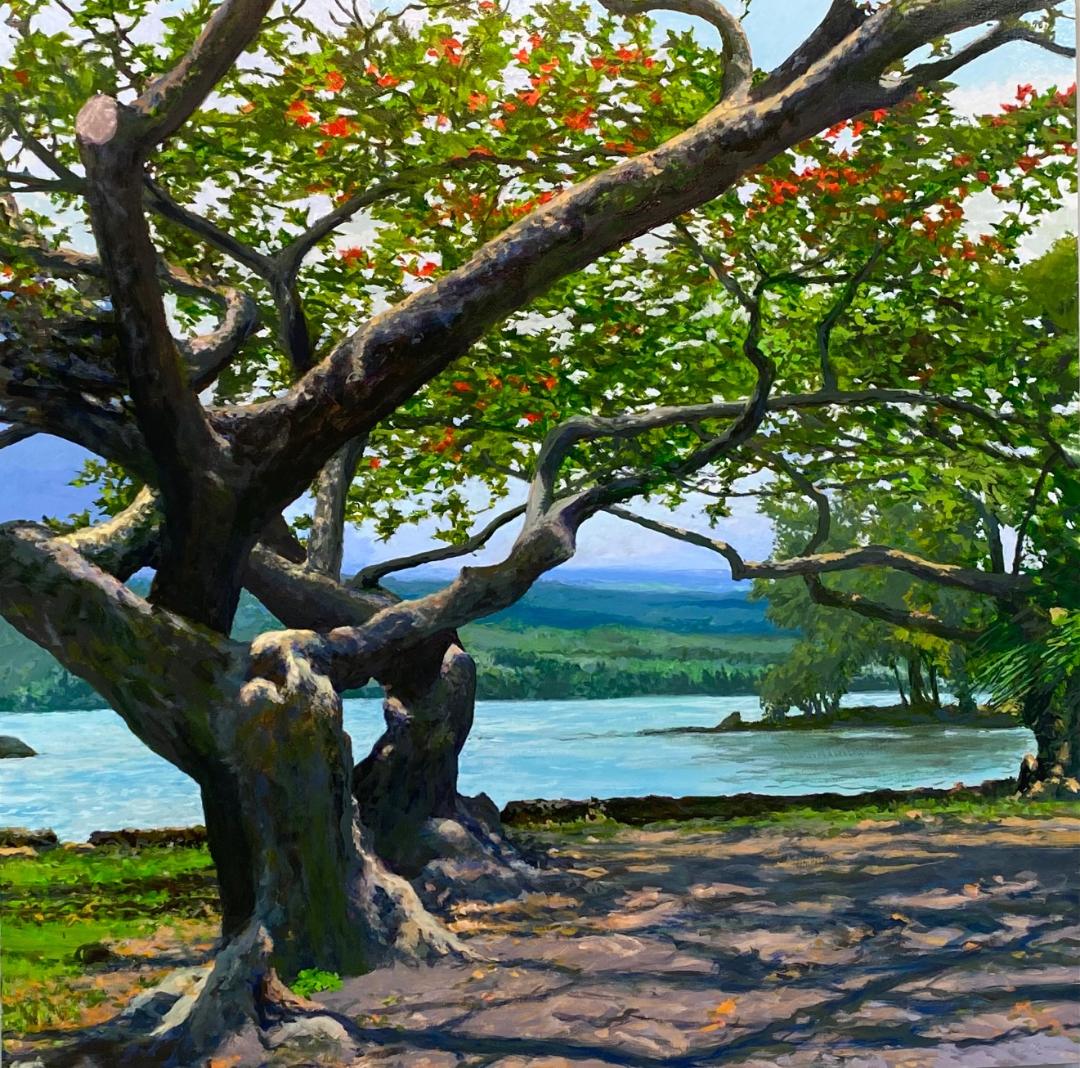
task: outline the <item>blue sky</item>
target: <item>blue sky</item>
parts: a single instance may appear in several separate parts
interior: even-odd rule
[[[92,505],[93,492],[68,485],[88,454],[67,442],[40,435],[0,452],[0,521],[19,518],[38,520],[44,515],[64,516]],[[580,537],[578,555],[565,568],[629,568],[660,571],[696,569],[727,570],[718,557],[602,515],[586,525]],[[957,104],[972,112],[992,108],[1001,100],[1009,99],[1017,81],[1064,85],[1076,79],[1073,62],[1023,44],[1012,44],[974,62],[957,75]],[[828,0],[752,0],[745,22],[757,66],[768,69],[781,61],[816,25],[828,7]],[[368,530],[349,531],[345,564],[349,571],[381,557],[418,551],[431,545],[429,529],[409,527],[387,544],[376,543]],[[771,539],[768,525],[744,499],[717,531],[752,559],[768,555]],[[510,529],[492,543],[485,557],[498,556],[513,537]],[[705,528],[691,506],[681,510],[676,521]],[[663,20],[673,25],[702,27],[692,20],[673,15]],[[1074,209],[1061,223],[1076,230]],[[662,511],[647,507],[641,510],[660,517]]]

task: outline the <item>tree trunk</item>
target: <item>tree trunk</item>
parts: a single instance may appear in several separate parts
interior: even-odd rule
[[[473,723],[475,688],[475,665],[454,636],[446,636],[417,650],[384,680],[386,729],[367,757],[354,768],[353,787],[362,822],[371,830],[376,851],[394,870],[413,878],[437,853],[431,842],[423,840],[425,827],[432,818],[456,819],[458,815],[458,758]]]
[[[901,707],[905,708],[909,708],[909,702],[906,694],[904,688],[901,675],[895,661],[891,661],[890,666],[896,679],[896,683],[900,699]]]
[[[913,711],[922,712],[928,711],[932,707],[931,702],[926,693],[920,662],[918,656],[910,656],[907,661],[910,706]]]
[[[1022,767],[1018,789],[1023,793],[1030,793],[1034,784],[1056,784],[1080,778],[1080,671],[1071,675],[1064,684],[1055,691],[1035,690],[1025,698],[1021,715],[1023,722],[1036,734],[1037,754],[1034,766],[1026,761]]]
[[[928,671],[931,689],[931,694],[934,708],[941,708],[940,695],[938,677],[938,673],[935,665],[931,662],[928,666]]]

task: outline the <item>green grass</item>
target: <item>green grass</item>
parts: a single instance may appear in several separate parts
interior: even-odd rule
[[[0,894],[3,900],[2,979],[3,1022],[6,1033],[21,1033],[68,1026],[84,1018],[88,1010],[110,1001],[112,994],[100,966],[88,965],[75,958],[78,948],[94,943],[114,944],[151,935],[161,927],[179,924],[191,931],[216,929],[217,892],[213,866],[206,849],[157,847],[140,850],[100,849],[88,854],[57,849],[36,857],[8,857],[0,860]],[[129,986],[117,992],[117,1006],[127,1000],[131,992]]]
[[[1005,818],[1048,819],[1062,817],[1080,818],[1080,801],[1056,800],[1036,801],[1006,797],[989,799],[969,798],[957,799],[909,799],[883,804],[869,804],[849,809],[807,806],[757,814],[662,820],[641,824],[622,823],[600,812],[587,818],[556,822],[550,821],[518,824],[511,830],[528,834],[539,832],[545,836],[612,838],[625,830],[672,830],[684,833],[720,832],[742,828],[799,832],[846,831],[865,821],[912,823],[933,819],[966,823],[993,823]]]

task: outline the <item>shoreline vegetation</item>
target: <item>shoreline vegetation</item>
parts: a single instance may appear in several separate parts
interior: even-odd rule
[[[744,720],[740,711],[734,711],[714,726],[691,725],[644,729],[636,733],[643,736],[733,733],[770,733],[788,731],[811,731],[844,727],[888,728],[893,727],[946,726],[992,729],[1013,729],[1023,726],[1018,717],[1011,711],[982,706],[972,711],[963,710],[957,705],[939,706],[923,709],[898,704],[889,706],[855,706],[820,715],[791,715],[778,719]]]

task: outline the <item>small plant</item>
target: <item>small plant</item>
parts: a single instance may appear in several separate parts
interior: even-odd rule
[[[293,992],[302,997],[307,998],[314,994],[326,991],[340,990],[343,982],[338,974],[313,968],[301,970],[294,981],[290,985]]]

